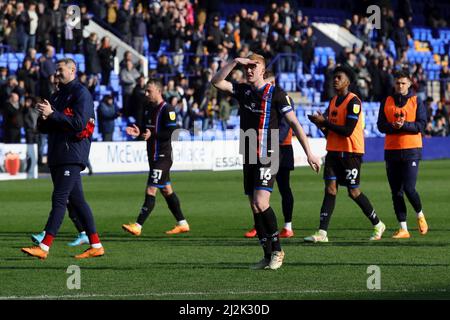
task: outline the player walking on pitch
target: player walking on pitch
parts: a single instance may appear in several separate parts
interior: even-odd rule
[[[276,217],[274,212],[270,205],[270,197],[278,168],[279,143],[277,135],[275,142],[271,138],[273,131],[279,129],[279,118],[284,116],[289,124],[293,129],[301,144],[308,158],[308,162],[315,172],[320,172],[320,160],[311,152],[307,138],[294,113],[288,96],[282,89],[264,81],[265,67],[265,58],[254,53],[247,58],[237,58],[222,67],[213,77],[211,82],[218,89],[231,94],[239,100],[241,135],[254,134],[257,140],[255,144],[247,143],[247,139],[241,136],[241,144],[245,145],[243,171],[245,192],[248,197],[253,213],[255,227],[265,255],[262,260],[252,267],[256,269],[276,269],[281,268],[285,254],[281,247]],[[232,70],[238,65],[242,65],[245,70],[248,84],[236,84],[225,80]],[[271,167],[274,163],[276,168]]]
[[[294,204],[294,199],[290,184],[290,173],[294,168],[294,154],[292,144],[292,129],[289,125],[284,117],[281,117],[279,125],[280,157],[280,162],[279,169],[276,176],[276,180],[281,197],[282,203],[282,211],[284,219],[284,226],[279,234],[280,238],[289,238],[294,236],[294,233],[292,225],[292,220]],[[265,77],[265,81],[274,85],[276,84],[275,77],[272,71],[266,70]],[[257,232],[255,228],[253,228],[244,234],[246,238],[252,238],[257,236]],[[289,97],[291,106],[294,108],[294,104],[291,98]]]
[[[155,79],[150,79],[146,86],[145,94],[148,100],[149,104],[146,109],[144,119],[145,123],[139,127],[135,125],[127,127],[126,133],[134,137],[141,137],[147,141],[147,151],[150,171],[148,177],[147,186],[144,203],[135,223],[123,224],[122,229],[138,237],[141,233],[143,224],[154,209],[157,189],[159,189],[166,201],[169,208],[177,222],[174,228],[166,232],[166,234],[176,234],[188,232],[190,228],[182,212],[179,199],[172,188],[170,180],[170,169],[172,165],[172,151],[171,140],[172,134],[176,127],[176,114],[173,107],[164,101],[162,94],[163,87],[160,81]]]
[[[92,212],[84,197],[80,173],[87,166],[93,130],[94,106],[91,93],[76,79],[76,63],[71,59],[63,59],[58,61],[55,75],[59,80],[59,89],[50,99],[38,104],[38,109],[41,114],[38,123],[40,131],[48,133],[48,161],[54,188],[52,196],[52,208],[45,229],[45,236],[41,243],[37,246],[22,249],[26,254],[46,260],[50,248],[64,218],[67,202],[73,206],[87,234],[91,247],[81,254],[74,257],[79,259],[104,256],[104,249],[98,237]]]
[[[307,242],[328,242],[327,232],[330,219],[335,207],[335,202],[338,189],[338,184],[346,186],[350,197],[362,210],[375,228],[369,240],[380,240],[386,227],[384,223],[380,221],[368,198],[362,193],[359,187],[360,181],[360,173],[362,158],[364,150],[363,114],[360,99],[353,93],[348,90],[353,78],[351,70],[341,66],[334,69],[334,88],[337,94],[332,99],[324,116],[319,111],[317,114],[308,116],[311,121],[315,124],[327,135],[327,153],[325,161],[324,177],[325,183],[325,193],[320,213],[320,224],[318,232],[304,239]]]
[[[379,131],[386,134],[385,141],[385,153],[386,169],[389,183],[391,190],[395,214],[400,225],[400,229],[394,233],[393,238],[397,239],[410,238],[406,222],[407,212],[403,194],[405,194],[416,212],[418,226],[420,234],[425,235],[428,231],[428,226],[422,210],[422,205],[420,197],[415,188],[419,169],[419,163],[422,153],[422,134],[427,122],[427,117],[426,110],[422,102],[410,91],[411,81],[408,72],[404,71],[399,71],[394,75],[395,81],[395,94],[387,97],[385,101],[381,104],[377,123]]]

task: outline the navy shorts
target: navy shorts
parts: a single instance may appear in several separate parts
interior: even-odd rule
[[[246,195],[252,196],[255,190],[264,190],[272,192],[273,190],[274,183],[276,179],[276,173],[272,173],[271,170],[270,165],[254,164],[244,164],[243,168],[244,190]]]
[[[170,171],[173,161],[167,159],[164,159],[153,162],[150,162],[149,165],[150,169],[147,184],[150,188],[151,186],[159,188],[163,188],[171,183],[170,180]]]
[[[294,154],[292,145],[281,145],[279,149],[280,151],[280,168],[291,170],[294,170]]]
[[[362,160],[362,155],[358,154],[345,153],[339,152],[328,152],[325,159],[324,180],[336,180],[339,185],[346,186],[349,188],[358,188],[360,183],[360,172]]]

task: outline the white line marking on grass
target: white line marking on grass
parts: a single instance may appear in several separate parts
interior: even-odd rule
[[[338,293],[344,294],[349,293],[381,293],[379,294],[388,293],[441,293],[450,292],[448,289],[422,290],[416,290],[401,289],[397,290],[378,290],[374,291],[366,290],[349,290],[345,291],[337,290],[303,290],[281,291],[228,291],[206,292],[156,292],[120,294],[110,294],[106,293],[67,295],[51,295],[29,296],[0,296],[0,300],[42,300],[73,299],[96,298],[124,298],[128,297],[132,298],[145,297],[186,296],[201,296],[224,295],[252,295],[265,294],[269,295],[274,294],[278,295],[287,294],[315,294]]]

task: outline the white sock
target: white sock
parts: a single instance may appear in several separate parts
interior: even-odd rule
[[[94,243],[96,244],[91,244],[91,247],[94,248],[102,248],[102,244],[100,243]]]
[[[406,220],[405,222],[400,222],[400,225],[401,229],[405,229],[403,230],[408,231],[407,224]]]
[[[375,225],[375,227],[381,227],[382,223],[383,224],[381,220],[380,220],[378,224]]]
[[[324,237],[328,236],[327,235],[327,231],[320,229],[319,230],[319,234],[323,236]]]
[[[419,212],[415,214],[417,214],[417,218],[425,217],[424,216],[424,214],[422,210]]]
[[[140,229],[142,228],[142,224],[141,226],[140,224],[136,222],[135,225],[136,226]]]
[[[182,225],[187,225],[187,223],[188,225],[187,220],[180,220],[182,221],[178,221],[177,224],[181,226]]]
[[[86,233],[87,232],[84,231],[80,232],[80,235],[86,235]]]
[[[292,231],[292,222],[288,222],[290,223],[285,223],[284,226],[285,229]]]
[[[47,252],[49,251],[49,246],[46,245],[42,243],[40,243],[39,246],[41,249]]]

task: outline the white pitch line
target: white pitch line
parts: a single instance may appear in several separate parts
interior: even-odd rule
[[[449,289],[423,290],[416,290],[400,289],[398,290],[352,290],[348,291],[330,290],[305,290],[283,291],[230,291],[208,292],[163,292],[159,293],[155,292],[128,294],[88,294],[66,295],[51,295],[29,296],[0,296],[0,300],[32,300],[73,299],[94,298],[105,297],[109,298],[142,297],[151,296],[155,297],[174,296],[199,296],[222,295],[243,295],[247,294],[251,295],[262,294],[274,294],[278,295],[285,294],[314,294],[335,293],[339,293],[343,294],[348,293],[372,293],[376,294],[381,293],[439,293],[449,292]]]

